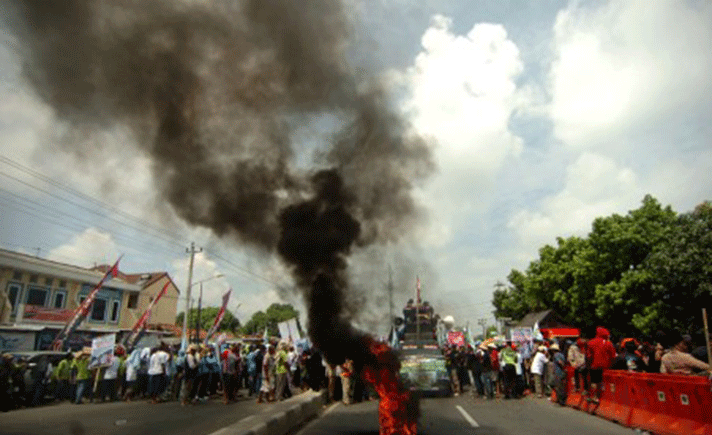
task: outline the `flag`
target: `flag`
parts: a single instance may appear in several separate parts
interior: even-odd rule
[[[122,256],[120,256],[114,264],[104,275],[99,282],[75,311],[71,319],[58,334],[52,344],[52,349],[58,351],[62,351],[67,338],[75,330],[88,314],[98,292],[106,282],[118,276],[119,271],[118,266]]]
[[[210,329],[207,333],[204,341],[207,345],[209,339],[215,332],[218,328],[224,317],[225,312],[231,293],[231,288],[223,296],[223,302],[221,307],[217,315],[214,323]]]
[[[147,309],[132,328],[132,332],[126,337],[124,344],[127,349],[131,349],[135,346],[146,327],[150,318],[153,306],[167,293],[167,290],[171,283],[171,280],[169,279],[155,298],[152,300]]]
[[[421,286],[420,282],[419,277],[417,277],[416,288],[416,304],[419,305],[420,305],[421,301],[421,295],[420,297],[421,290]]]

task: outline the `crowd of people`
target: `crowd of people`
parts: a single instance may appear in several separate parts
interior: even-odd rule
[[[90,353],[87,349],[74,353],[68,353],[53,363],[47,355],[31,363],[4,353],[0,358],[0,411],[43,405],[48,401],[68,401],[73,403],[146,400],[152,403],[179,401],[185,407],[220,398],[224,404],[251,398],[260,403],[270,403],[283,400],[303,390],[328,388],[330,398],[334,400],[344,398],[345,403],[353,400],[355,383],[351,381],[348,363],[338,367],[328,365],[316,349],[298,349],[287,342],[245,345],[240,343],[219,346],[190,344],[184,353],[173,347],[163,344],[154,348],[138,348],[127,353],[121,345],[116,346],[111,364],[93,369],[90,364]],[[337,388],[334,376],[342,378]]]
[[[688,375],[708,375],[710,371],[705,345],[694,346],[691,337],[682,335],[676,332],[658,333],[654,340],[625,338],[614,344],[607,329],[599,326],[593,339],[533,340],[533,346],[517,344],[509,341],[499,346],[493,343],[470,346],[446,346],[444,352],[451,378],[453,392],[457,396],[469,387],[473,396],[491,399],[501,397],[505,399],[518,398],[530,394],[540,398],[548,396],[552,389],[556,391],[557,402],[565,404],[568,388],[567,368],[572,367],[574,371],[574,388],[586,396],[588,401],[597,402],[600,398],[602,377],[605,370],[621,370]]]

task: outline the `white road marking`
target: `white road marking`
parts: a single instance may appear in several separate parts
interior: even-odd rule
[[[478,428],[479,424],[459,405],[455,406],[458,410],[473,428]]]

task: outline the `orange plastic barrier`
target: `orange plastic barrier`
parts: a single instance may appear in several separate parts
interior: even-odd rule
[[[712,384],[707,377],[639,373],[611,370],[604,372],[600,400],[598,404],[587,401],[583,395],[574,391],[573,369],[568,371],[568,392],[567,405],[585,412],[590,412],[629,427],[642,429],[661,435],[712,435]]]

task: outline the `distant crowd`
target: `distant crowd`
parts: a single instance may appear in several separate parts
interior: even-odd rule
[[[574,388],[585,395],[589,401],[598,402],[604,370],[625,370],[629,371],[689,375],[710,375],[706,346],[701,343],[696,346],[691,337],[674,332],[659,333],[653,343],[633,338],[625,338],[614,344],[607,329],[599,326],[595,338],[570,340],[535,340],[532,347],[518,345],[510,341],[498,346],[494,343],[480,344],[475,348],[471,346],[447,346],[444,350],[454,394],[458,395],[469,388],[473,396],[492,399],[499,397],[510,399],[532,394],[539,398],[547,397],[553,389],[560,404],[565,403],[567,396],[567,369],[572,366],[574,373]]]
[[[328,365],[316,349],[300,350],[287,343],[278,343],[245,345],[241,343],[219,346],[191,344],[184,352],[164,344],[154,348],[140,348],[127,353],[122,346],[116,346],[112,363],[106,367],[90,368],[90,352],[83,351],[61,355],[57,361],[50,355],[42,355],[32,362],[6,353],[0,357],[0,410],[5,411],[25,407],[39,406],[51,401],[68,401],[72,403],[145,400],[154,403],[179,400],[183,406],[195,405],[213,399],[221,399],[224,404],[251,398],[259,403],[270,403],[283,400],[310,388],[316,390],[327,387],[331,400],[342,399],[348,404],[360,390],[359,382],[352,382],[350,362],[338,367]]]

